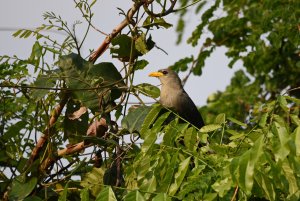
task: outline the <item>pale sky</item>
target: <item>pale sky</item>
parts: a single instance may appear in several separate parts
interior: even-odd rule
[[[20,0],[11,0],[7,1],[2,1],[0,9],[0,55],[17,55],[21,58],[27,58],[30,54],[35,38],[21,39],[16,39],[12,37],[13,31],[9,31],[10,29],[29,28],[35,28],[46,22],[43,19],[42,14],[48,11],[52,11],[58,15],[61,15],[63,19],[67,20],[70,25],[77,20],[83,21],[80,11],[76,9],[73,1],[49,0],[28,0],[24,1]],[[158,69],[167,67],[182,58],[192,55],[196,56],[200,47],[193,48],[185,44],[177,46],[176,43],[177,36],[175,32],[177,17],[174,13],[166,18],[166,21],[175,25],[172,28],[155,30],[151,32],[152,38],[158,46],[166,51],[168,55],[159,50],[154,49],[147,54],[144,58],[150,62],[145,69],[136,73],[134,84],[147,83],[158,85],[159,81],[154,78],[148,77],[149,73]],[[197,106],[202,106],[206,104],[206,100],[209,95],[218,90],[224,90],[229,83],[235,69],[233,70],[228,68],[228,59],[226,58],[224,49],[219,49],[207,60],[201,77],[192,76],[184,87]],[[93,19],[93,24],[103,32],[110,33],[114,27],[120,23],[123,19],[116,7],[121,8],[126,11],[133,5],[131,0],[99,0],[93,8],[95,15]],[[91,31],[83,48],[82,52],[84,56],[88,55],[89,49],[95,49],[100,45],[104,38],[99,32]],[[187,19],[187,29],[183,41],[185,41],[195,27],[200,21],[200,17],[192,15]],[[108,50],[106,53],[96,61],[114,62],[117,68],[121,68],[122,64],[112,60]],[[84,25],[78,27],[80,33],[80,28],[85,29]],[[179,75],[184,78],[184,73]],[[58,39],[63,36],[57,35]],[[188,12],[192,12],[191,8]]]

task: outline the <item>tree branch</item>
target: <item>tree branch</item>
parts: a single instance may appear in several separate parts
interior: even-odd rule
[[[115,27],[111,33],[109,34],[98,48],[98,49],[91,54],[89,60],[90,62],[95,63],[95,62],[106,50],[111,42],[111,40],[117,36],[117,34],[121,32],[127,25],[131,23],[131,18],[132,20],[133,16],[139,9],[144,3],[143,1],[137,1],[139,2],[134,3],[130,10],[129,9],[128,14],[126,17],[119,25]]]
[[[65,148],[65,149],[60,150],[59,149],[55,155],[51,155],[45,160],[43,162],[40,167],[40,169],[42,172],[48,169],[48,167],[52,166],[54,163],[62,157],[66,155],[68,155],[81,152],[82,150],[93,145],[93,143],[92,143],[84,141],[77,143],[78,144],[71,145]],[[95,122],[92,123],[87,131],[87,136],[97,136],[101,137],[105,135],[106,131],[108,130],[108,126],[105,119],[103,118],[102,117],[99,121]]]
[[[52,129],[53,129],[53,127],[61,113],[63,109],[69,98],[69,95],[65,93],[62,99],[59,104],[60,105],[57,105],[53,111],[47,127],[44,131],[42,135],[39,139],[35,147],[32,151],[31,155],[24,169],[25,172],[27,168],[31,166],[31,165],[36,159],[40,150],[42,149],[45,143],[48,139]]]
[[[188,73],[182,80],[182,85],[184,86],[186,83],[188,79],[192,73],[194,69],[195,68],[198,61],[197,60],[199,59],[199,55],[203,52],[206,47],[207,49],[207,45],[204,44],[200,49],[200,51],[199,51],[197,59],[193,59],[193,61],[190,69]]]

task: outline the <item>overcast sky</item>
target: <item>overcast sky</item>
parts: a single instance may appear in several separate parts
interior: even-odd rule
[[[35,41],[34,38],[24,39],[16,39],[12,37],[13,29],[26,28],[34,28],[39,26],[44,23],[42,15],[47,11],[52,11],[64,19],[68,21],[70,25],[77,20],[82,20],[80,11],[76,9],[73,1],[49,0],[28,0],[24,1],[18,0],[10,0],[8,1],[2,1],[0,9],[0,55],[17,55],[21,58],[27,58],[30,54],[32,45]],[[158,80],[154,78],[148,77],[149,73],[158,69],[167,67],[185,56],[196,55],[200,48],[193,48],[185,44],[177,46],[175,43],[177,38],[175,31],[177,18],[176,14],[171,14],[166,20],[175,26],[171,28],[155,30],[151,32],[153,39],[159,47],[166,51],[168,55],[159,50],[155,49],[149,52],[145,57],[149,62],[145,70],[137,72],[134,82],[136,84],[147,82],[156,85],[160,84]],[[206,100],[209,95],[218,90],[224,90],[229,83],[234,71],[227,67],[228,61],[225,55],[224,49],[219,49],[207,60],[201,77],[191,77],[185,86],[187,92],[198,106],[202,106],[206,104]],[[126,11],[131,7],[132,0],[99,0],[93,8],[95,15],[93,19],[93,24],[102,31],[108,33],[123,20],[123,16],[120,16],[117,7],[121,8]],[[83,54],[88,55],[89,49],[95,49],[100,45],[105,37],[99,33],[92,31],[89,35],[83,47]],[[200,21],[200,17],[195,18],[192,14],[187,20],[188,23],[184,41],[186,40],[191,32]],[[97,62],[103,61],[112,62],[111,57],[108,50]],[[122,64],[114,63],[119,69]],[[77,27],[84,29],[84,25]],[[180,74],[181,78],[185,74]],[[56,35],[58,38],[63,36]],[[192,12],[191,8],[188,12]]]

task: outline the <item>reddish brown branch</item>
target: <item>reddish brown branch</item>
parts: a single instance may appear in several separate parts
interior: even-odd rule
[[[58,157],[62,157],[62,156],[71,154],[80,152],[86,148],[92,145],[93,144],[85,145],[85,142],[83,141],[81,142],[76,144],[68,147],[64,149],[60,150],[59,149],[57,153]]]
[[[109,34],[98,48],[98,49],[91,54],[89,60],[90,61],[93,63],[105,52],[111,42],[112,39],[117,36],[117,34],[121,32],[129,23],[131,23],[133,15],[135,14],[144,3],[143,1],[139,1],[139,2],[134,3],[130,10],[128,12],[127,18],[123,20],[119,25],[115,27],[111,33]]]
[[[78,143],[67,147],[67,148],[60,150],[59,149],[55,155],[51,155],[45,160],[43,162],[40,168],[41,172],[44,172],[58,160],[62,157],[66,155],[70,155],[76,153],[78,153],[82,151],[86,148],[93,145],[94,144],[87,142],[83,141]],[[102,118],[98,121],[96,121],[92,123],[87,131],[87,135],[90,136],[96,136],[100,137],[104,136],[108,128],[106,121],[104,118]]]
[[[31,155],[25,167],[26,170],[36,159],[40,150],[42,149],[45,143],[48,139],[50,134],[51,134],[51,130],[52,130],[54,125],[61,113],[64,107],[67,102],[69,97],[68,94],[64,94],[64,96],[60,102],[59,105],[57,105],[53,111],[49,121],[48,126],[44,131],[42,135],[39,139],[35,147],[32,151]]]
[[[58,151],[56,156],[50,156],[45,160],[43,162],[40,167],[40,171],[43,172],[48,169],[48,167],[52,166],[55,162],[61,158],[62,156],[75,153],[79,153],[80,152],[86,148],[92,145],[92,144],[87,145],[86,146],[84,141],[81,142],[76,144],[68,147],[64,149]]]

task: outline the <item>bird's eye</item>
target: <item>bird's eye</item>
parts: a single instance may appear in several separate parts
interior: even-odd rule
[[[162,72],[164,75],[168,74],[168,71],[164,70],[162,70]]]

